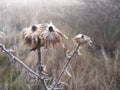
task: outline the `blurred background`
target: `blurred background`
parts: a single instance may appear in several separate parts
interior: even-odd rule
[[[69,77],[66,73],[63,77],[61,81],[68,84],[63,85],[63,90],[120,90],[120,32],[120,0],[4,0],[0,0],[0,31],[5,33],[4,37],[0,41],[0,43],[5,44],[6,48],[13,50],[13,54],[19,58],[35,71],[37,72],[37,57],[36,52],[30,52],[28,48],[21,45],[19,38],[20,31],[24,28],[34,24],[44,23],[48,23],[52,21],[54,25],[68,36],[70,40],[64,40],[65,46],[67,47],[66,50],[73,50],[74,46],[71,40],[71,38],[80,33],[90,36],[94,44],[94,48],[87,47],[80,50],[84,54],[81,56],[76,56],[71,63],[68,68],[69,71],[73,77]],[[0,90],[38,90],[39,87],[37,79],[33,79],[29,73],[23,67],[16,63],[14,64],[9,62],[9,57],[4,54],[5,53],[0,52]],[[46,50],[43,49],[42,53],[43,63],[46,67],[46,71],[50,76],[55,77],[51,81],[46,84],[51,85],[56,79],[58,77],[59,73],[63,66],[66,61],[65,58],[65,50],[61,46],[57,46],[57,47]]]

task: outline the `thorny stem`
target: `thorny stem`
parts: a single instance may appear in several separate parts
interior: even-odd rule
[[[12,60],[14,60],[18,62],[20,64],[27,70],[32,74],[34,74],[36,77],[41,78],[39,75],[40,74],[38,74],[31,69],[19,59],[16,57],[10,52],[9,53],[9,49],[8,51],[4,46],[5,45],[0,44],[0,48],[3,52],[4,50],[4,54],[5,52],[10,58],[11,56]]]
[[[55,83],[51,89],[51,90],[55,90],[54,89],[57,85],[62,77],[62,76],[66,70],[69,64],[73,57],[77,52],[78,48],[79,50],[80,44],[80,42],[75,49],[74,48],[72,55],[68,58],[67,56],[67,61],[60,74],[59,75],[59,76]]]
[[[41,40],[38,38],[37,53],[38,53],[38,64],[37,62],[38,66],[38,72],[39,76],[43,77],[42,78],[41,81],[43,85],[44,89],[44,90],[48,90],[48,88],[44,79],[44,76],[42,74],[43,69],[42,64],[41,51],[41,46],[40,48]]]
[[[0,48],[2,52],[3,50],[5,54],[6,53],[10,58],[11,56],[12,60],[14,60],[18,62],[20,64],[28,71],[32,74],[39,78],[41,81],[45,89],[45,90],[49,90],[45,82],[43,77],[35,72],[24,63],[19,59],[13,55],[10,51],[5,48],[4,45],[3,46],[0,42]],[[41,60],[41,55],[40,57],[41,53],[42,52],[39,52],[38,58]],[[40,51],[40,49],[38,50]],[[40,65],[40,67],[41,67],[41,66]]]
[[[41,56],[41,48],[39,47],[37,48],[38,58],[38,72],[41,77],[42,77],[42,69]],[[44,78],[42,78],[41,81],[43,85],[45,90],[48,90],[48,88],[45,82]]]
[[[35,72],[24,63],[19,59],[13,55],[10,51],[5,48],[4,45],[3,46],[0,42],[0,49],[5,52],[8,56],[12,58],[12,60],[14,60],[18,62],[20,64],[28,71],[32,74],[39,78],[41,81],[45,90],[49,90],[48,86],[47,86],[43,76],[42,75],[42,71],[41,73],[42,69],[41,58],[41,48],[39,47],[37,48],[38,56],[38,70],[39,74]],[[52,90],[54,90],[57,85],[62,77],[62,76],[67,68],[74,55],[75,55],[80,46],[80,42],[77,47],[74,49],[72,55],[68,58],[67,56],[67,61],[65,65],[58,78],[55,83],[51,89]]]
[[[42,69],[41,58],[41,48],[39,47],[37,48],[38,58],[38,63],[37,61],[38,67],[38,72],[40,76],[41,74]]]

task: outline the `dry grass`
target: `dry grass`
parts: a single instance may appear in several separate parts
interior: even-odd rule
[[[102,52],[99,56],[100,57],[93,56],[90,52],[83,50],[84,51],[80,51],[84,54],[81,56],[75,56],[73,60],[69,66],[68,69],[72,76],[73,77],[69,77],[66,73],[61,80],[61,81],[66,83],[69,85],[63,85],[64,90],[118,90],[120,89],[119,85],[120,81],[119,82],[120,72],[119,70],[120,66],[120,61],[109,57],[105,54],[104,49]],[[43,51],[42,59],[43,57],[43,63],[46,67],[46,71],[49,75],[53,77],[52,81],[47,84],[49,84],[53,83],[56,79],[61,71],[64,64],[66,62],[65,57],[64,50],[60,48],[62,47],[57,47],[57,48],[46,50]],[[23,76],[21,77],[20,75],[19,80],[20,79],[18,83],[22,83],[20,84],[21,87],[24,90],[25,87],[34,89],[35,90],[35,86],[37,86],[37,80],[31,79],[30,78],[29,74],[23,70],[21,73],[21,75],[24,75],[24,77],[27,77],[27,83],[23,78]],[[37,67],[36,66],[37,59],[36,52],[31,52],[28,56],[25,61],[33,70],[36,70]],[[26,86],[22,86],[21,84],[23,84]],[[71,48],[73,47],[69,46],[67,47],[71,47]],[[28,83],[29,87],[27,85]]]
[[[104,50],[103,48],[99,54],[94,54],[90,52],[86,49],[81,49],[82,56],[75,56],[69,66],[68,69],[72,76],[73,77],[70,77],[66,74],[65,73],[61,80],[61,81],[67,83],[67,85],[62,85],[64,89],[65,90],[119,90],[120,88],[119,86],[120,82],[119,77],[120,79],[120,72],[119,67],[120,69],[119,53],[120,52],[116,53],[116,58],[112,58],[105,54]],[[42,48],[42,57],[43,63],[46,67],[46,73],[53,78],[50,82],[48,82],[49,85],[53,83],[57,78],[65,63],[66,62],[65,55],[66,50],[71,50],[75,47],[74,46],[71,41],[68,40],[65,44],[66,45],[66,49],[63,49],[60,45],[54,48],[48,48],[50,49]],[[26,88],[30,90],[37,90],[38,83],[37,79],[33,79],[30,74],[23,69],[20,65],[16,64],[17,65],[12,65],[11,69],[11,77],[8,78],[12,78],[14,77],[16,79],[12,79],[11,84],[10,84],[14,90],[18,89],[19,90],[25,90]],[[25,63],[35,71],[37,72],[37,56],[36,51],[28,52],[28,50],[23,48],[21,45],[17,44],[17,48],[15,54],[16,55],[20,58],[24,60]],[[12,44],[11,42],[10,42],[13,37],[8,35],[5,39],[5,41],[9,40],[8,41],[3,43],[7,44],[9,48],[14,42],[14,44],[17,43],[14,39]]]
[[[78,7],[74,8],[71,6],[71,8],[65,8],[68,6],[66,5],[62,8],[58,8],[56,4],[55,6],[50,8],[49,6],[36,5],[32,3],[30,3],[26,6],[25,4],[20,5],[16,4],[14,5],[5,3],[5,4],[0,3],[1,16],[0,17],[0,30],[2,30],[5,34],[4,38],[0,41],[1,42],[6,45],[7,48],[14,48],[15,45],[15,49],[17,51],[13,53],[17,56],[17,57],[21,59],[30,67],[35,71],[37,72],[37,57],[36,52],[32,51],[33,52],[29,52],[29,49],[26,49],[22,46],[19,43],[18,35],[20,32],[24,27],[29,27],[27,26],[40,23],[49,22],[51,19],[56,26],[57,27],[68,36],[71,38],[79,32],[80,33],[85,32],[83,33],[88,35],[94,31],[91,24],[90,24],[88,28],[84,22],[84,21],[88,22],[86,18],[82,18],[84,15],[83,11],[80,12],[80,17],[78,13],[75,13],[75,9],[79,8]],[[61,82],[65,82],[69,85],[63,85],[64,90],[120,90],[120,62],[119,57],[120,59],[120,54],[118,53],[117,52],[115,57],[110,57],[105,53],[103,48],[101,51],[96,50],[96,51],[92,53],[88,51],[90,50],[85,49],[81,49],[82,56],[75,56],[73,60],[70,64],[68,68],[69,72],[71,73],[72,77],[69,77],[66,73],[62,78]],[[0,52],[0,84],[4,87],[6,81],[7,81],[11,90],[38,90],[37,85],[38,87],[38,83],[37,79],[33,79],[29,73],[24,70],[21,66],[16,63],[15,65],[13,64],[9,67],[8,68],[9,62],[5,62],[9,59]],[[64,49],[60,46],[54,48],[50,48],[48,49],[42,48],[42,57],[43,63],[46,67],[46,73],[48,73],[48,75],[53,77],[53,79],[47,84],[51,84],[55,81],[63,67],[66,61],[65,56],[65,52],[68,50],[73,50],[74,46],[70,39],[66,40],[68,41],[65,40],[65,44],[66,48]],[[79,18],[78,18],[74,16],[78,14]],[[120,49],[120,44],[118,41],[118,46]],[[102,38],[98,40],[102,41]],[[80,24],[81,26],[78,25]],[[80,27],[83,26],[85,27]],[[1,58],[4,57],[3,59]],[[118,50],[119,53],[119,49]],[[1,87],[0,88],[2,90]]]

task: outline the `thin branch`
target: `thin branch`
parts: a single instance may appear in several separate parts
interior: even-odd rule
[[[69,57],[67,57],[67,61],[64,67],[63,68],[63,69],[59,75],[59,76],[55,83],[51,89],[51,90],[55,90],[54,89],[57,85],[62,77],[68,66],[73,57],[77,52],[80,46],[80,42],[78,45],[73,51],[72,55]]]
[[[10,51],[6,49],[4,45],[0,43],[0,49],[5,52],[8,56],[12,58],[12,60],[15,60],[16,61],[20,64],[28,71],[32,74],[39,78],[41,81],[45,89],[45,90],[49,90],[44,80],[44,78],[35,72],[25,64],[19,59],[13,55]]]

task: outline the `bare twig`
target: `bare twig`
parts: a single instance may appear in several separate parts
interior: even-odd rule
[[[12,60],[14,60],[18,62],[20,64],[28,71],[32,74],[39,78],[40,79],[42,83],[44,88],[46,89],[44,90],[49,90],[47,86],[43,77],[37,73],[35,72],[24,63],[19,59],[12,54],[8,49],[6,49],[4,45],[0,43],[0,48],[3,52],[4,50],[4,54],[5,52],[10,58],[11,56]],[[38,56],[39,58],[41,57],[39,56]],[[39,55],[41,55],[40,53]]]
[[[52,90],[54,90],[54,87],[55,89],[60,80],[67,68],[74,55],[76,54],[80,46],[80,42],[75,49],[73,51],[72,56],[71,54],[68,58],[67,56],[67,61],[64,67],[63,68],[63,69],[59,75],[59,76],[55,83],[51,89]]]

